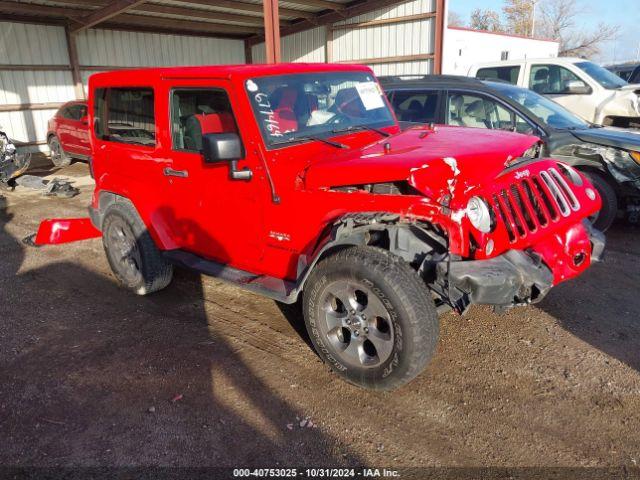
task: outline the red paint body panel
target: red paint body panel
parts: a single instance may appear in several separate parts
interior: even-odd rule
[[[89,218],[73,218],[71,219],[46,219],[41,222],[37,233],[34,239],[34,243],[39,246],[57,244],[61,244],[101,237],[102,233],[94,227]]]
[[[57,136],[64,151],[71,156],[78,155],[85,157],[91,156],[91,148],[89,134],[89,129],[88,116],[77,118],[65,118],[62,113],[70,107],[79,106],[87,107],[87,102],[82,102],[72,101],[64,104],[48,122],[48,129],[47,138],[52,135]]]
[[[265,145],[245,88],[245,80],[261,76],[300,73],[347,71],[372,72],[368,67],[352,65],[302,64],[282,64],[148,69],[101,73],[90,76],[89,115],[93,126],[94,90],[106,87],[151,87],[155,92],[156,146],[131,145],[102,140],[91,133],[94,172],[96,184],[92,208],[99,209],[100,192],[110,192],[130,198],[160,249],[168,250],[179,248],[250,272],[294,280],[301,255],[312,256],[326,227],[344,214],[356,212],[389,212],[439,225],[449,238],[450,253],[466,258],[491,258],[511,249],[532,249],[542,255],[558,282],[573,276],[588,267],[588,260],[577,269],[566,266],[567,257],[589,250],[581,222],[600,208],[600,199],[587,197],[588,180],[575,190],[581,208],[511,240],[505,221],[499,221],[493,233],[483,235],[471,226],[463,211],[470,197],[477,194],[491,203],[495,194],[527,177],[558,166],[555,160],[541,160],[505,171],[505,165],[539,141],[534,137],[498,131],[439,126],[412,129],[401,133],[397,124],[384,128],[393,135],[386,139],[378,133],[363,130],[331,137],[350,148],[341,150],[314,140],[271,150]],[[237,166],[253,170],[252,181],[230,181],[227,163],[205,164],[200,154],[172,149],[169,100],[172,88],[210,87],[227,91],[246,155]],[[333,187],[405,180],[416,190],[416,195],[390,195],[337,191]],[[188,172],[188,178],[168,177],[162,173],[166,168]],[[280,202],[273,203],[266,170],[270,171]],[[489,254],[485,248],[490,240],[495,246]]]

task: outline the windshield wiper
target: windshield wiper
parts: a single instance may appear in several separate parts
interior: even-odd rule
[[[333,129],[332,132],[334,134],[352,131],[359,130],[367,130],[375,132],[385,137],[391,136],[391,134],[383,130],[364,124],[358,125],[353,125],[339,129]]]
[[[349,148],[348,146],[342,143],[337,142],[329,140],[325,138],[315,136],[307,135],[304,136],[294,136],[284,140],[273,142],[272,141],[271,145],[281,145],[285,144],[296,143],[306,141],[319,141],[332,146],[336,148],[343,149]]]

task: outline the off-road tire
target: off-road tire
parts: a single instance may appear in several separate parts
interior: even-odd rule
[[[589,219],[597,230],[604,232],[610,228],[616,218],[618,210],[618,201],[616,192],[609,181],[601,174],[589,171],[584,173],[594,186],[602,200],[602,207],[600,211]]]
[[[104,215],[102,224],[103,244],[108,261],[114,274],[121,284],[139,295],[146,295],[163,289],[171,282],[173,273],[173,266],[167,262],[155,244],[144,224],[132,207],[125,203],[115,203],[108,207]],[[129,245],[127,253],[122,249],[125,244]]]
[[[53,135],[48,139],[48,144],[50,152],[50,158],[54,166],[58,167],[62,167],[70,165],[72,158],[66,153],[64,151],[57,136]]]
[[[358,246],[342,250],[320,261],[306,283],[303,295],[303,309],[305,324],[314,347],[322,359],[339,375],[351,383],[365,388],[377,390],[392,390],[409,382],[421,372],[435,352],[439,333],[439,321],[434,301],[424,282],[404,260],[382,249]],[[377,298],[386,309],[393,329],[392,350],[386,361],[374,366],[355,366],[339,351],[344,344],[335,347],[335,338],[327,335],[323,326],[327,296],[335,285],[342,285],[344,281],[366,286],[369,293],[368,303]],[[369,322],[369,335],[373,330]],[[352,340],[356,337],[346,332]],[[356,322],[361,325],[362,318]]]

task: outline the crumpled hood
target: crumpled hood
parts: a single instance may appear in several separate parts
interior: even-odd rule
[[[571,133],[581,141],[596,144],[631,150],[640,151],[640,131],[635,131],[631,129],[622,129],[610,127],[594,128],[572,131]]]
[[[462,186],[465,191],[491,182],[511,160],[520,156],[539,141],[538,137],[494,130],[442,126],[438,126],[433,130],[425,126],[410,129],[391,138],[385,139],[361,149],[355,149],[339,152],[333,157],[313,163],[306,170],[303,176],[306,188],[310,189],[400,181],[405,181],[425,195],[440,203],[443,196]]]

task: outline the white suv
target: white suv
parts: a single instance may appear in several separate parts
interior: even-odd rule
[[[490,80],[501,80],[533,90],[552,99],[586,120],[592,123],[625,128],[640,128],[640,84],[630,85],[624,80],[599,65],[584,59],[563,57],[559,58],[531,59],[500,62],[474,65],[469,72],[469,76]]]

